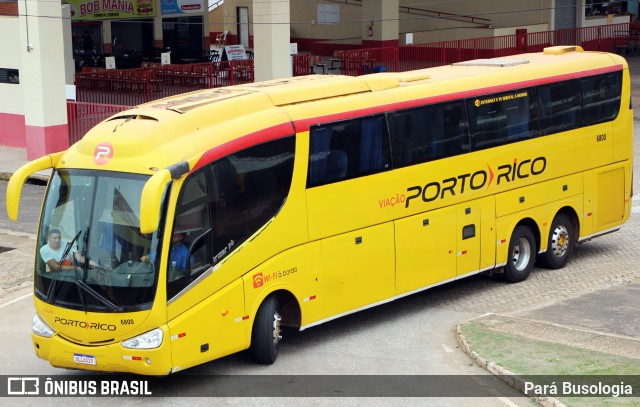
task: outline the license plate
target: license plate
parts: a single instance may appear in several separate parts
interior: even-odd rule
[[[80,364],[92,365],[96,365],[96,360],[95,356],[82,354],[74,354],[74,362]]]

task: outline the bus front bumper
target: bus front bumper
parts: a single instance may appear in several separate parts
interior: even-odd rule
[[[171,348],[165,332],[165,339],[159,347],[154,349],[128,349],[123,347],[120,342],[97,346],[85,346],[71,342],[56,334],[48,338],[31,333],[35,352],[38,357],[48,361],[52,366],[63,368],[105,372],[120,372],[158,376],[170,374],[171,368]]]

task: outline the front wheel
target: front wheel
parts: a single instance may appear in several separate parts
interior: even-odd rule
[[[282,318],[278,312],[278,300],[275,295],[271,295],[264,300],[256,314],[252,334],[251,349],[256,362],[264,364],[272,364],[277,359],[282,332],[281,322]]]
[[[563,213],[559,213],[553,220],[549,234],[547,247],[547,251],[540,256],[540,261],[545,267],[553,269],[559,269],[565,266],[569,260],[571,256],[575,242],[574,229],[573,223],[569,217]]]
[[[535,238],[531,230],[527,226],[519,225],[514,230],[510,240],[508,257],[503,276],[505,280],[514,283],[524,281],[532,271],[535,260],[536,246]]]

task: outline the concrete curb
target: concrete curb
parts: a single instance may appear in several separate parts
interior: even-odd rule
[[[496,315],[498,314],[489,313],[469,319],[456,326],[456,339],[460,347],[475,363],[523,394],[535,401],[544,407],[567,407],[565,404],[552,397],[545,397],[529,396],[524,392],[525,384],[524,379],[494,362],[487,360],[475,351],[472,350],[464,335],[461,331],[461,325],[480,319],[489,315]]]

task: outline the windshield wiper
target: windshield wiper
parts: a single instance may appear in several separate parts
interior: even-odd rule
[[[63,252],[57,267],[52,281],[47,292],[47,303],[52,303],[55,295],[55,287],[61,273],[63,262],[68,255],[75,242],[79,237],[83,230],[80,230],[75,236],[72,241],[67,244]]]
[[[83,271],[82,280],[83,282],[86,281],[88,270],[89,259],[87,257],[87,253],[88,241],[90,230],[90,226],[87,226],[87,228],[83,238],[83,242],[84,242],[82,251],[80,254],[84,260],[84,264],[82,266]],[[77,284],[78,294],[80,299],[82,303],[83,309],[86,314],[87,311],[87,306],[85,298],[82,289]],[[76,279],[76,284],[80,279],[79,272],[75,266],[74,268]],[[76,260],[74,256],[74,265]]]
[[[87,255],[88,239],[90,235],[90,226],[87,226],[85,234],[83,238],[84,242],[83,249],[80,254],[83,260],[82,269],[82,276],[76,268],[75,273],[76,278],[75,281],[79,296],[82,302],[84,312],[87,312],[87,304],[85,299],[84,291],[96,300],[108,307],[113,311],[122,311],[122,309],[105,297],[86,284],[90,262],[90,259]]]
[[[109,300],[82,281],[76,278],[76,285],[102,304],[110,308],[112,311],[121,312],[123,311],[123,308],[118,306],[114,303]],[[86,311],[86,306],[83,301],[83,305],[85,306],[85,313]]]

